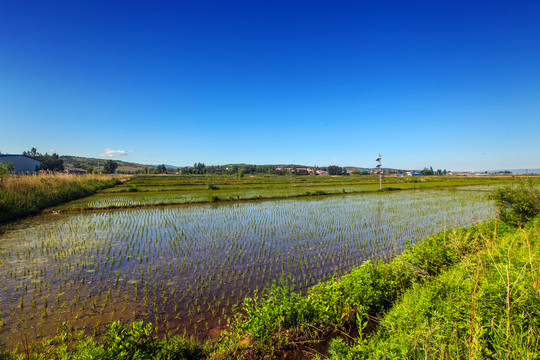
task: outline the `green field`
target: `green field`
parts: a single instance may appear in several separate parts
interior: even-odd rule
[[[101,192],[95,195],[59,206],[52,210],[57,211],[84,210],[106,208],[115,208],[136,207],[152,205],[168,205],[225,201],[251,200],[341,194],[362,193],[379,191],[379,181],[377,176],[293,176],[259,175],[239,177],[210,175],[203,176],[138,175],[121,185]],[[390,176],[384,179],[383,190],[447,188],[479,186],[486,189],[499,184],[518,181],[513,177],[450,177],[446,176],[404,177]]]
[[[3,271],[0,278],[3,289],[0,293],[1,315],[5,326],[0,331],[0,339],[10,347],[28,338],[36,340],[48,335],[64,322],[76,329],[98,334],[113,320],[146,320],[160,325],[160,332],[189,333],[202,337],[214,336],[225,328],[225,320],[243,300],[246,295],[252,295],[282,277],[289,279],[298,291],[304,291],[321,281],[343,274],[368,259],[391,258],[409,243],[449,227],[462,226],[492,218],[494,214],[483,192],[428,189],[402,192],[373,193],[242,203],[230,203],[189,206],[97,211],[58,215],[50,214],[24,221],[0,237],[0,259]],[[25,329],[14,333],[13,328]]]
[[[340,278],[369,260],[373,263],[384,263],[391,260],[410,244],[444,230],[467,226],[495,218],[495,211],[486,194],[511,178],[462,178],[438,177],[385,179],[385,188],[392,191],[378,192],[378,179],[374,177],[301,177],[135,176],[124,183],[93,196],[65,204],[42,215],[5,226],[0,237],[0,343],[10,349],[40,342],[55,334],[60,326],[89,336],[102,334],[108,325],[116,321],[128,322],[139,321],[156,324],[155,333],[161,336],[188,334],[200,339],[215,338],[229,328],[229,323],[240,310],[249,311],[243,303],[246,296],[257,300],[274,282],[286,282],[294,292],[305,294],[318,284]],[[213,201],[211,195],[231,201]]]

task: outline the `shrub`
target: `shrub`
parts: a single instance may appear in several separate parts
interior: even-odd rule
[[[530,220],[540,213],[540,192],[533,186],[532,182],[528,181],[516,186],[508,185],[498,189],[489,197],[494,200],[498,210],[500,220],[501,220],[515,227],[522,227]]]
[[[94,359],[98,360],[119,359],[139,360],[152,359],[167,360],[171,359],[186,360],[195,360],[204,358],[206,350],[192,338],[188,338],[181,336],[175,336],[163,339],[154,336],[155,328],[151,323],[145,324],[140,320],[126,325],[116,321],[108,325],[104,334],[97,341],[90,337],[86,337],[81,333],[77,333],[73,337],[66,331],[67,327],[64,322],[59,328],[60,332],[55,338],[42,341],[28,359],[44,359],[73,360]]]

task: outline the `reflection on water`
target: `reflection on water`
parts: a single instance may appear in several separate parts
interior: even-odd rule
[[[446,227],[462,226],[493,217],[493,212],[484,194],[468,191],[425,190],[389,193],[229,204],[144,209],[44,216],[24,221],[21,226],[0,235],[0,314],[5,325],[0,330],[0,340],[8,347],[49,335],[63,322],[89,333],[100,332],[109,321],[140,319],[157,323],[162,331],[195,333],[199,336],[211,336],[224,327],[224,315],[230,314],[245,296],[284,276],[291,278],[299,292],[318,282],[343,273],[366,260],[390,256],[403,249],[406,242],[427,236]]]

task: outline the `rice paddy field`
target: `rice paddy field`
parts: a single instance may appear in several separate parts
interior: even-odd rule
[[[0,235],[0,341],[7,349],[35,342],[52,334],[63,322],[71,329],[98,334],[113,320],[144,320],[158,324],[158,332],[175,334],[188,333],[202,338],[215,336],[226,327],[227,316],[233,313],[246,295],[253,295],[283,277],[301,291],[323,280],[338,276],[367,260],[379,261],[392,257],[410,243],[446,228],[464,226],[495,217],[495,213],[483,189],[465,191],[443,188],[366,193],[290,199],[156,207],[44,214],[6,227]],[[159,197],[184,193],[188,196],[199,191],[248,191],[232,188],[246,184],[224,184],[214,181],[210,190],[204,178],[199,184],[189,183],[183,191],[170,179],[163,178],[158,197],[144,177],[108,192],[84,199],[93,208],[118,203],[168,203]],[[300,182],[281,187],[287,189],[298,186],[301,191],[321,187],[342,191],[344,182],[332,185],[331,181],[302,187]],[[270,178],[268,183],[253,184],[261,188],[248,190],[259,194],[268,186],[268,192],[279,188]],[[354,184],[349,187],[365,187],[369,189],[378,184]],[[126,200],[119,195],[138,195]],[[119,192],[137,186],[137,191]]]
[[[61,205],[52,209],[52,211],[73,211],[109,208],[120,208],[228,201],[267,199],[339,194],[344,193],[363,193],[379,191],[379,179],[375,176],[272,176],[257,175],[240,177],[212,175],[189,176],[152,175],[154,176],[135,176],[120,186],[105,190],[98,194]],[[513,177],[506,176],[480,177],[482,178],[437,176],[419,177],[401,177],[391,176],[384,179],[383,189],[390,190],[410,189],[451,188],[459,187],[465,189],[476,186],[482,188],[496,186],[503,182],[515,181]]]

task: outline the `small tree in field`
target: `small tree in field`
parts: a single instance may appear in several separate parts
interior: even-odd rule
[[[499,214],[499,219],[513,226],[522,227],[527,222],[539,214],[540,214],[540,193],[529,180],[516,187],[508,185],[498,189],[494,193],[490,195],[490,198],[495,201]]]
[[[118,165],[115,161],[111,160],[107,160],[104,164],[104,167],[103,172],[107,174],[114,174],[115,170],[117,169]]]

